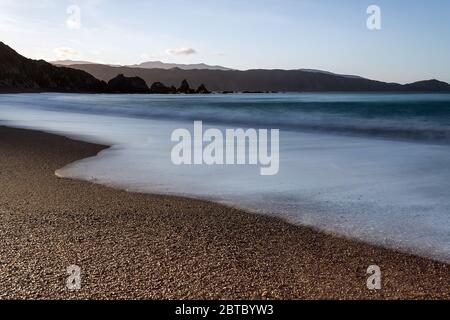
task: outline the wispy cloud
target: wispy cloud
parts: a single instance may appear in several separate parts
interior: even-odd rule
[[[195,49],[191,48],[181,47],[183,48],[178,48],[170,49],[166,50],[166,53],[174,55],[189,55],[196,54],[197,52]]]
[[[76,58],[80,56],[80,53],[77,51],[69,47],[58,47],[53,50],[59,60],[63,60]]]

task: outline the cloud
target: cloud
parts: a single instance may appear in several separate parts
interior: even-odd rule
[[[184,47],[180,48],[170,49],[166,50],[166,53],[174,55],[190,55],[195,54],[197,53],[195,49],[191,48],[187,48]]]
[[[80,53],[75,50],[69,47],[58,47],[53,50],[59,60],[73,59],[74,58],[79,57]]]
[[[81,9],[79,6],[75,5],[70,5],[67,9],[68,19],[67,17],[66,24],[67,28],[71,30],[77,30],[81,29]]]

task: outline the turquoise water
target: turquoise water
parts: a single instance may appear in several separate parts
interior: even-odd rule
[[[0,95],[0,123],[13,126],[39,129],[89,141],[111,144],[112,148],[95,157],[72,163],[57,172],[60,176],[82,179],[135,191],[182,195],[214,200],[267,214],[277,215],[296,223],[450,262],[450,94],[348,94],[324,93],[320,94],[251,94],[192,96],[42,94]],[[228,128],[280,128],[280,173],[275,176],[260,176],[257,166],[176,166],[171,163],[170,154],[174,143],[170,141],[172,130],[179,128],[192,129],[194,120],[202,120],[206,126],[224,130]]]

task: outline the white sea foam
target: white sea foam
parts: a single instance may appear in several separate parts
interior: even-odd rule
[[[82,179],[135,191],[182,195],[209,199],[265,213],[278,215],[291,221],[359,239],[450,262],[450,148],[448,144],[433,144],[415,140],[407,141],[374,138],[366,135],[352,136],[319,131],[309,132],[300,130],[282,129],[280,137],[280,173],[275,176],[261,176],[255,166],[173,166],[170,156],[173,145],[170,139],[172,131],[177,128],[191,128],[193,124],[190,119],[149,116],[137,117],[130,105],[125,113],[92,112],[92,106],[116,99],[123,100],[128,96],[87,96],[49,94],[41,95],[0,96],[0,121],[11,126],[30,128],[59,133],[87,141],[113,145],[97,156],[70,164],[56,173],[60,176]],[[138,111],[145,102],[138,99],[154,99],[164,104],[174,98],[157,97],[153,98],[132,97]],[[229,102],[235,106],[240,97],[218,97],[223,105]],[[221,130],[232,127],[231,118],[228,124],[213,124]],[[196,109],[186,101],[186,107]],[[213,113],[215,109],[203,111]]]

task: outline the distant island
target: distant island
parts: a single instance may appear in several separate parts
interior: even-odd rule
[[[166,68],[151,68],[152,64],[123,67],[76,61],[72,66],[69,61],[65,61],[64,66],[54,65],[42,60],[32,60],[24,57],[0,41],[0,92],[62,92],[95,93],[188,94],[207,94],[211,91],[224,93],[241,92],[257,93],[262,92],[450,92],[450,84],[433,79],[406,84],[390,83],[372,80],[356,76],[342,75],[324,71],[307,69],[291,70],[264,70],[260,69],[243,71],[223,69],[209,69],[200,64],[198,69],[174,67],[170,69]]]

